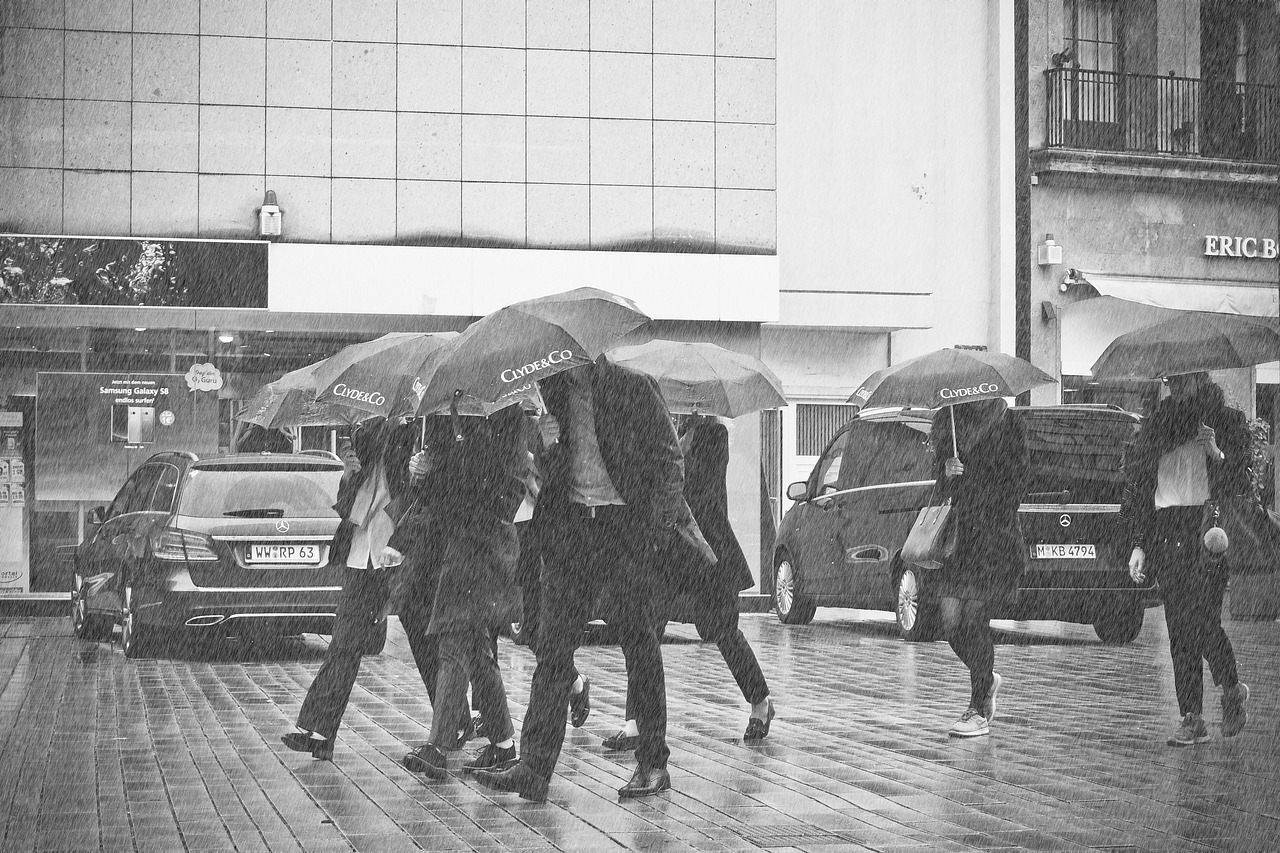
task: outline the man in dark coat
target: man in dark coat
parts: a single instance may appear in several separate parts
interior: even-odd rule
[[[490,741],[462,769],[470,771],[501,767],[516,761],[513,732],[502,678],[493,653],[492,632],[511,617],[513,575],[519,548],[513,519],[522,497],[524,463],[523,422],[526,417],[517,405],[485,418],[474,417],[434,418],[429,421],[448,430],[433,430],[427,449],[415,456],[409,470],[421,478],[415,490],[418,502],[409,524],[403,525],[391,542],[414,561],[434,571],[435,587],[425,591],[430,620],[425,633],[438,643],[440,661],[429,742],[408,753],[403,761],[408,768],[438,779],[447,777],[447,752],[469,719],[465,698],[470,681]]]
[[[685,473],[684,495],[694,518],[718,560],[708,571],[680,564],[681,560],[700,559],[696,552],[678,548],[662,552],[657,570],[672,574],[671,589],[693,596],[696,610],[695,622],[700,636],[715,643],[751,710],[743,741],[756,743],[768,735],[774,710],[767,683],[753,651],[738,625],[738,592],[754,585],[754,578],[728,517],[727,474],[729,455],[729,428],[713,416],[694,414],[686,420],[679,442],[683,454]],[[628,695],[627,718],[623,730],[604,741],[605,748],[613,750],[633,749],[638,740],[633,705]]]
[[[619,792],[620,797],[646,796],[668,789],[665,686],[660,644],[650,614],[650,568],[658,545],[678,537],[714,563],[714,555],[702,536],[683,497],[683,467],[678,442],[656,382],[651,377],[609,363],[602,357],[594,363],[567,371],[540,383],[547,410],[541,422],[550,449],[543,455],[543,482],[534,521],[544,557],[542,613],[529,704],[522,729],[520,762],[506,771],[476,773],[481,783],[538,802],[543,801],[563,743],[575,651],[603,587],[628,597],[614,619],[627,662],[629,695],[634,698],[639,729],[636,773]]]

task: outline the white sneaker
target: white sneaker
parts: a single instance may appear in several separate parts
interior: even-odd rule
[[[987,696],[984,701],[982,711],[983,716],[990,722],[994,720],[996,707],[996,700],[997,694],[1002,684],[1002,678],[998,673],[992,672],[993,680]]]
[[[955,737],[974,737],[986,735],[990,733],[988,721],[981,712],[973,708],[968,708],[961,717],[949,730],[949,735]]]

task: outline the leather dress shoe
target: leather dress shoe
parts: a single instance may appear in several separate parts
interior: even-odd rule
[[[637,767],[630,781],[618,791],[619,797],[624,799],[650,796],[671,788],[671,782],[669,774],[666,768],[653,768]]]
[[[583,726],[589,717],[591,709],[590,698],[590,679],[583,677],[583,689],[578,693],[570,695],[570,722],[575,729]]]
[[[624,731],[619,731],[618,733],[607,738],[601,743],[606,751],[629,751],[633,750],[637,747],[639,738],[638,736],[627,735]]]
[[[746,730],[743,737],[743,742],[757,742],[762,740],[768,735],[771,722],[775,715],[775,711],[772,702],[770,702],[767,717],[763,720],[756,717],[750,717]]]
[[[333,740],[314,737],[312,732],[306,731],[297,731],[284,734],[281,739],[285,746],[292,750],[302,752],[309,752],[313,758],[320,760],[332,760],[334,748]]]
[[[521,798],[537,803],[546,802],[548,780],[538,776],[525,765],[518,761],[505,770],[476,770],[473,774],[475,779],[487,787],[497,791],[517,793]]]
[[[444,779],[448,777],[447,764],[447,757],[444,752],[430,742],[417,747],[407,753],[403,760],[404,766],[411,771],[423,773],[432,779]]]

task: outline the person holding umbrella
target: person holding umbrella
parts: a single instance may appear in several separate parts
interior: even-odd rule
[[[1016,595],[1018,580],[1024,568],[1023,541],[1016,511],[1027,489],[1030,467],[1025,431],[1003,399],[995,398],[944,406],[935,414],[931,436],[935,447],[934,471],[940,495],[951,498],[958,545],[938,580],[937,590],[944,629],[952,650],[970,671],[970,704],[948,733],[956,738],[988,735],[1002,678],[994,669],[995,650],[988,615],[994,605]]]
[[[1143,425],[1124,465],[1128,478],[1127,511],[1131,518],[1132,542],[1129,570],[1134,582],[1143,583],[1148,573],[1157,573],[1164,604],[1180,723],[1168,740],[1170,746],[1190,746],[1211,739],[1203,718],[1203,660],[1207,660],[1215,683],[1222,687],[1222,735],[1231,738],[1244,729],[1249,688],[1240,681],[1234,651],[1221,622],[1221,609],[1228,578],[1226,562],[1207,552],[1200,535],[1205,502],[1246,493],[1251,442],[1243,413],[1226,405],[1224,394],[1204,371],[1167,376],[1168,395]]]

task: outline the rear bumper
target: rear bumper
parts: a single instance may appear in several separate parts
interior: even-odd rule
[[[342,588],[300,589],[257,589],[179,591],[171,590],[156,591],[136,609],[140,623],[151,627],[214,631],[231,634],[258,632],[282,634],[311,633],[330,633]]]

